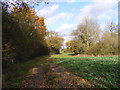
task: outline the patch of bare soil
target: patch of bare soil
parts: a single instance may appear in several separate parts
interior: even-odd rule
[[[45,75],[45,72],[43,71],[43,67],[38,67],[40,68],[32,68],[29,72],[31,73],[26,76],[26,80],[22,82],[22,88],[44,88],[46,83],[44,82],[46,79],[44,75]]]
[[[75,55],[75,57],[96,57],[94,55],[90,55],[82,54],[77,54],[79,55]]]
[[[95,55],[97,56],[93,55],[82,54],[78,54],[78,55],[73,56],[76,57],[98,57],[111,56],[119,56],[117,55]]]

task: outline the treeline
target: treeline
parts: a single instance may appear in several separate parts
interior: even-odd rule
[[[2,54],[3,68],[10,66],[16,62],[23,62],[27,60],[29,60],[35,57],[45,55],[50,55],[55,53],[58,54],[60,53],[60,49],[62,45],[63,41],[63,37],[59,36],[57,32],[52,32],[48,31],[45,25],[44,21],[44,17],[38,17],[36,14],[35,9],[34,11],[31,7],[30,9],[30,5],[22,1],[23,2],[10,3],[12,2],[2,2]],[[12,8],[12,9],[9,8],[13,7]]]
[[[7,2],[2,2],[2,76],[3,88],[10,87],[15,87],[19,85],[22,79],[24,79],[25,74],[27,73],[27,69],[29,69],[33,66],[34,62],[36,64],[38,61],[39,60],[34,58],[39,57],[41,57],[46,55],[49,56],[52,54],[56,53],[58,54],[60,53],[60,49],[62,45],[64,39],[55,32],[49,32],[45,26],[44,17],[38,17],[36,14],[35,10],[33,10],[30,5],[23,1],[10,2],[6,1]],[[39,63],[43,63],[43,61],[39,61]],[[21,72],[16,70],[20,70],[21,68]],[[38,59],[41,60],[43,59]],[[35,60],[37,61],[32,61]]]
[[[48,46],[47,42],[46,41],[47,29],[44,22],[44,17],[38,17],[33,9],[31,9],[29,5],[23,2],[21,3],[12,3],[14,7],[11,9],[10,3],[4,2],[2,2],[2,56],[3,68],[8,67],[6,66],[12,65],[12,63],[24,61],[31,59],[35,57],[45,55],[49,55],[51,50]]]
[[[118,28],[116,24],[112,21],[107,23],[105,28],[103,29],[105,30],[101,30],[101,26],[98,24],[97,20],[95,20],[92,18],[84,18],[83,22],[79,24],[76,30],[73,30],[73,31],[71,35],[73,36],[73,39],[67,42],[66,41],[67,48],[66,48],[61,51],[66,52],[73,52],[77,54],[77,53],[82,54],[99,55],[117,55],[118,53]]]

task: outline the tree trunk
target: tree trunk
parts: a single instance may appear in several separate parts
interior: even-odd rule
[[[56,54],[60,54],[60,53],[59,49],[56,49]]]

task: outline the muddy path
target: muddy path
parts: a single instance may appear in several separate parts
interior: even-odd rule
[[[55,59],[48,59],[47,62],[48,60],[48,65],[37,67],[39,68],[33,68],[28,72],[31,72],[27,75],[26,76],[25,80],[22,82],[21,87],[24,88],[91,88],[93,87],[90,82],[89,82],[84,79],[80,78],[80,77],[73,74],[74,73],[69,72],[64,68],[60,66],[55,63]]]

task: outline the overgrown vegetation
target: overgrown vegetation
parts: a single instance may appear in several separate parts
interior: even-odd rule
[[[113,56],[99,57],[74,57],[69,54],[70,55],[66,54],[62,54],[58,55],[54,55],[51,57],[56,59],[56,63],[66,68],[66,69],[74,74],[78,75],[78,76],[91,82],[95,87],[100,88],[118,88],[119,86],[120,80],[119,82],[118,69],[118,58],[117,56]]]

